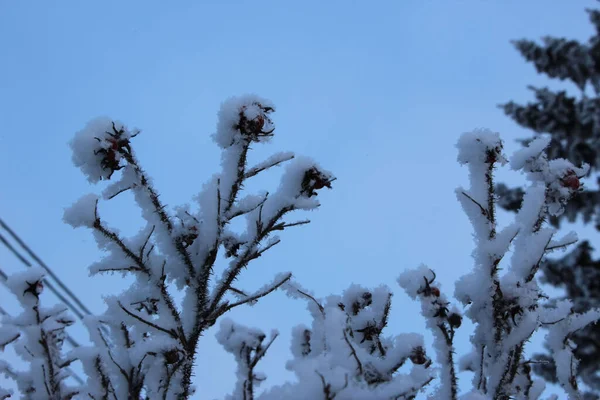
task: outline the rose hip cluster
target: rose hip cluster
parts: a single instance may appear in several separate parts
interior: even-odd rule
[[[252,141],[258,141],[259,137],[272,136],[274,129],[272,126],[272,121],[269,117],[269,114],[275,110],[271,107],[265,106],[258,102],[254,102],[250,107],[244,106],[240,109],[239,116],[239,121],[235,128]],[[265,127],[269,128],[265,132]]]
[[[302,188],[302,193],[308,197],[317,196],[317,191],[325,187],[331,189],[331,178],[320,171],[314,167],[307,170],[304,174],[301,186]]]
[[[112,132],[105,132],[108,136],[102,139],[95,137],[96,140],[101,144],[101,148],[94,151],[94,154],[101,156],[100,164],[102,168],[109,171],[109,173],[106,179],[110,179],[113,173],[123,167],[120,163],[122,154],[131,154],[130,137],[129,133],[122,127],[117,129],[114,122],[112,124]]]
[[[461,326],[462,322],[462,316],[455,312],[450,312],[448,308],[449,303],[441,301],[440,300],[441,293],[438,287],[431,286],[436,278],[435,272],[431,271],[433,275],[432,279],[427,279],[427,277],[423,277],[425,284],[417,293],[425,297],[435,297],[432,303],[437,309],[432,317],[446,319],[451,328],[455,329]]]

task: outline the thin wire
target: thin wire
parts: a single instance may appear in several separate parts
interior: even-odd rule
[[[83,314],[92,315],[91,311],[79,300],[75,294],[68,289],[52,271],[18,236],[15,232],[10,229],[6,223],[5,224],[0,217],[0,226],[4,228],[23,248],[26,251],[50,274],[75,302],[83,309],[84,313],[77,309],[65,296],[61,294],[55,286],[48,279],[44,279],[44,284],[64,303],[74,312],[79,319],[83,320],[85,315]],[[4,237],[0,232],[0,240],[22,263],[28,267],[33,267],[32,263],[19,253]],[[108,334],[108,330],[104,325],[99,328],[106,334]],[[2,271],[0,270],[1,274],[5,280],[8,276]]]
[[[1,233],[0,235],[0,240],[21,262],[30,267],[32,266],[30,262],[19,253],[16,250],[4,237]]]
[[[47,270],[49,274],[64,291],[71,297],[74,302],[78,304],[81,309],[88,315],[92,314],[91,312],[77,297],[56,275],[30,248],[26,245],[6,223],[0,218],[0,226],[8,232],[14,239],[36,262]]]

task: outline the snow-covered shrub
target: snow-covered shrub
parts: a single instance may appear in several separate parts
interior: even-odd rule
[[[464,400],[540,399],[546,384],[530,375],[532,360],[525,359],[524,347],[532,334],[542,327],[547,328],[546,342],[555,359],[559,381],[569,399],[582,399],[575,377],[576,365],[570,335],[583,327],[600,319],[600,311],[596,310],[581,314],[574,313],[568,301],[557,303],[547,302],[535,279],[545,253],[571,245],[578,240],[574,232],[556,240],[555,230],[543,226],[547,217],[561,213],[567,202],[580,188],[579,180],[588,168],[577,168],[565,160],[547,160],[544,150],[549,142],[544,138],[538,139],[512,157],[510,163],[513,170],[525,172],[530,183],[523,205],[514,222],[500,230],[497,225],[495,208],[498,198],[494,191],[493,173],[495,168],[508,162],[502,152],[503,146],[498,134],[483,129],[463,134],[458,143],[458,161],[469,168],[471,187],[467,189],[458,188],[457,196],[475,231],[474,269],[455,284],[456,305],[443,293],[433,270],[424,265],[402,273],[397,281],[409,296],[420,301],[427,326],[433,333],[435,362],[428,358],[421,335],[401,334],[394,337],[383,336],[391,304],[391,292],[385,286],[370,290],[353,285],[340,296],[328,296],[324,302],[289,280],[283,286],[291,297],[307,299],[313,322],[312,327],[298,326],[293,330],[292,358],[286,367],[296,373],[297,381],[268,389],[258,397],[262,400],[289,399],[414,399],[428,386],[432,386],[432,399],[459,399],[457,368],[474,372],[471,389],[459,397]],[[455,360],[454,333],[461,327],[464,316],[471,320],[475,330],[471,336],[473,351]],[[263,379],[258,375],[247,374],[238,377],[238,387],[252,386],[252,381]],[[255,398],[250,394],[237,391],[233,398]],[[501,263],[512,245],[512,258]],[[253,330],[253,335],[265,338],[265,333]],[[409,359],[411,367],[401,369]]]
[[[325,187],[331,188],[332,175],[310,159],[295,157],[293,153],[279,153],[252,167],[247,167],[247,156],[252,144],[265,142],[274,135],[274,126],[270,116],[275,109],[270,102],[252,95],[228,99],[221,107],[214,140],[222,150],[221,171],[202,187],[195,199],[197,212],[187,204],[170,211],[165,208],[153,183],[142,167],[133,149],[132,141],[140,132],[105,117],[93,120],[71,140],[73,160],[90,182],[111,181],[101,195],[87,194],[65,211],[64,220],[74,227],[85,227],[92,230],[99,247],[107,253],[106,257],[89,268],[92,274],[114,272],[134,275],[135,283],[121,295],[106,297],[107,311],[103,314],[85,320],[94,347],[77,348],[70,352],[68,360],[79,359],[87,376],[87,383],[79,389],[82,398],[107,399],[156,399],[187,398],[195,391],[192,384],[193,366],[199,339],[223,314],[236,307],[256,301],[290,280],[291,274],[280,275],[271,283],[254,291],[241,291],[233,285],[247,266],[281,241],[276,234],[290,227],[306,224],[308,220],[287,222],[283,219],[296,210],[312,210],[318,207],[317,192]],[[4,320],[0,337],[2,345],[13,342],[32,352],[32,382],[25,384],[22,376],[16,376],[23,393],[34,391],[33,398],[65,398],[66,389],[61,384],[60,367],[64,364],[56,339],[45,331],[58,336],[59,322],[68,323],[72,321],[53,317],[62,310],[43,311],[37,308],[37,297],[22,288],[23,282],[40,283],[42,278],[13,277],[18,284],[14,292],[29,308],[21,318]],[[131,191],[146,223],[135,236],[127,238],[109,226],[99,213],[98,201],[111,199],[126,191]],[[271,167],[288,163],[279,188],[276,192],[242,196],[245,182]],[[215,263],[221,250],[228,262],[221,275],[216,277]],[[231,221],[246,218],[246,230],[240,233],[230,229]],[[175,300],[176,288],[185,294],[181,305]],[[46,344],[38,345],[40,335]],[[45,385],[50,397],[43,394]]]
[[[250,169],[246,164],[251,144],[265,142],[273,136],[272,104],[254,95],[227,100],[221,108],[214,140],[222,150],[222,169],[198,192],[195,209],[187,204],[168,212],[132,149],[131,140],[139,133],[108,119],[95,119],[72,140],[73,160],[91,182],[112,181],[101,195],[87,194],[66,211],[63,219],[72,226],[91,229],[99,246],[108,255],[90,267],[91,274],[116,272],[135,276],[135,283],[121,295],[106,297],[107,312],[85,320],[94,347],[79,347],[64,355],[61,349],[64,329],[73,322],[62,307],[47,310],[39,307],[39,294],[43,287],[43,270],[34,269],[9,278],[8,285],[25,309],[18,317],[4,317],[0,329],[0,348],[12,343],[32,369],[21,373],[0,362],[0,372],[16,380],[25,399],[67,399],[74,396],[96,399],[187,399],[194,393],[193,368],[200,336],[220,319],[219,342],[239,364],[231,400],[324,399],[415,399],[428,387],[433,387],[433,399],[457,399],[460,395],[456,367],[474,372],[471,389],[460,398],[467,400],[539,399],[545,384],[531,376],[531,361],[525,358],[524,348],[530,336],[541,327],[548,327],[547,344],[556,362],[558,379],[570,399],[580,398],[574,373],[576,365],[569,335],[600,318],[599,310],[576,314],[568,301],[549,303],[537,284],[536,275],[545,253],[575,243],[575,233],[556,240],[554,230],[545,226],[546,217],[562,213],[567,202],[580,188],[579,178],[588,171],[563,160],[548,160],[544,152],[549,141],[539,137],[510,159],[512,169],[525,172],[530,183],[514,222],[501,229],[497,225],[494,168],[507,163],[499,135],[483,129],[464,134],[458,142],[458,161],[469,167],[470,189],[458,188],[457,196],[473,226],[475,239],[474,269],[455,284],[455,304],[443,293],[433,270],[424,265],[402,273],[397,281],[409,296],[421,302],[422,314],[434,336],[435,362],[429,358],[422,336],[412,333],[386,334],[392,294],[386,285],[371,289],[353,285],[341,294],[320,299],[293,281],[291,273],[280,274],[261,288],[249,293],[233,286],[247,265],[281,241],[275,233],[310,221],[287,222],[282,219],[295,210],[312,210],[318,207],[318,191],[331,185],[334,176],[309,159],[280,152]],[[221,317],[233,308],[255,302],[277,289],[284,289],[290,297],[306,300],[313,324],[294,328],[289,369],[295,373],[296,381],[273,387],[258,395],[255,388],[267,378],[256,369],[277,335],[276,330],[268,337],[260,329],[245,327]],[[134,237],[126,238],[100,218],[98,201],[111,199],[126,191],[131,191],[146,223]],[[277,192],[242,196],[245,181],[271,167],[289,162]],[[471,337],[472,351],[455,360],[454,338],[465,317],[471,319],[475,329]],[[63,382],[73,361],[81,362],[88,382],[72,389]],[[246,230],[237,233],[229,224],[238,217],[246,218]],[[214,268],[220,251],[228,262],[219,277]],[[184,294],[181,304],[175,300],[175,288]],[[10,392],[0,389],[0,400],[10,396]],[[503,259],[512,246],[511,260]]]

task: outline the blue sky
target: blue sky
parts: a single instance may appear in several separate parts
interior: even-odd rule
[[[282,234],[283,242],[253,265],[239,282],[246,289],[258,288],[277,272],[290,270],[301,283],[321,296],[339,292],[353,282],[369,286],[386,283],[396,291],[389,333],[425,329],[416,308],[394,283],[400,271],[423,262],[436,269],[441,282],[451,293],[454,280],[471,268],[471,229],[455,198],[454,188],[466,182],[467,171],[457,164],[454,145],[461,132],[482,126],[501,132],[508,149],[515,149],[514,138],[528,136],[495,106],[511,99],[524,102],[532,98],[525,86],[546,84],[510,45],[509,40],[523,37],[535,39],[548,34],[587,39],[593,32],[583,8],[595,6],[596,2],[491,0],[407,1],[316,1],[294,2],[206,1],[0,2],[0,169],[3,173],[0,195],[0,215],[94,311],[104,309],[100,296],[123,288],[121,277],[88,278],[87,266],[100,257],[90,233],[62,224],[62,210],[88,191],[96,191],[71,163],[67,141],[91,118],[104,114],[144,130],[134,143],[140,158],[168,205],[187,203],[219,166],[219,151],[210,139],[220,102],[230,96],[251,92],[275,101],[277,132],[272,144],[255,148],[254,161],[278,151],[290,150],[313,157],[336,174],[335,190],[322,194],[322,208],[310,216],[314,223]],[[256,306],[231,314],[235,320],[282,333],[263,365],[271,385],[291,377],[282,367],[289,356],[289,329],[298,322],[309,322],[303,305],[278,293]],[[217,346],[211,331],[201,346],[199,360],[211,360],[197,369],[198,399],[221,397],[233,387],[232,358]],[[102,207],[103,216],[125,233],[136,233],[141,219],[128,196]],[[9,273],[22,267],[4,249],[0,249],[0,267]],[[247,188],[275,187],[281,172],[277,170]],[[84,343],[86,333],[77,327],[73,334]],[[15,309],[3,288],[0,294]],[[515,183],[520,178],[501,173]]]

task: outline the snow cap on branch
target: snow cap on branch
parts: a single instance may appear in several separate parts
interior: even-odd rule
[[[426,265],[422,264],[417,268],[406,270],[396,279],[398,283],[406,292],[412,299],[416,299],[421,292],[424,282],[427,277],[431,278],[433,275],[432,271]]]
[[[43,279],[46,274],[45,268],[37,267],[33,267],[24,271],[10,275],[7,280],[6,283],[7,288],[12,292],[23,305],[30,307],[38,303],[39,296],[43,290]]]
[[[528,146],[517,151],[510,157],[510,165],[513,170],[517,171],[525,167],[527,163],[533,162],[539,158],[550,143],[550,137],[538,136],[528,144]]]
[[[506,159],[502,154],[503,144],[498,133],[487,129],[477,129],[470,132],[464,133],[460,138],[456,146],[459,150],[458,155],[458,162],[461,164],[486,164],[498,161],[505,165]]]
[[[317,196],[317,191],[325,187],[331,188],[331,183],[334,179],[332,173],[320,167],[320,165],[310,158],[301,156],[296,156],[287,166],[284,174],[281,179],[281,183],[277,193],[284,199],[289,200],[300,209],[311,209],[318,206],[318,201],[311,198]]]
[[[81,130],[76,133],[74,138],[69,143],[73,153],[72,158],[74,165],[80,168],[83,173],[91,183],[96,183],[101,180],[110,178],[115,171],[121,168],[120,162],[122,157],[121,150],[129,147],[129,140],[139,132],[130,132],[124,124],[118,121],[113,121],[109,118],[105,117],[100,117],[92,120]]]
[[[269,114],[274,111],[274,106],[270,101],[251,94],[247,94],[239,97],[232,97],[222,103],[221,108],[218,113],[218,118],[217,129],[213,136],[214,141],[222,148],[226,148],[231,146],[236,142],[243,140],[248,140],[258,142],[262,142],[267,141],[272,134],[274,127],[272,122],[269,117]]]
[[[240,350],[245,347],[250,347],[254,348],[259,346],[266,336],[266,335],[261,329],[247,327],[236,323],[228,318],[223,318],[220,323],[220,328],[216,336],[217,341],[225,348],[225,350],[237,357],[241,355]]]
[[[88,194],[82,197],[69,207],[65,209],[63,216],[63,221],[75,228],[80,227],[93,227],[93,225],[96,220],[96,209],[99,197],[94,194]]]

